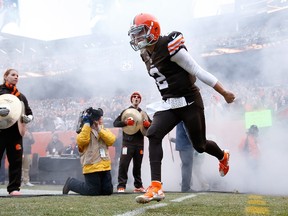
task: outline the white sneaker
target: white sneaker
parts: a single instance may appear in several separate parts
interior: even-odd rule
[[[28,183],[24,183],[24,186],[28,186],[31,187],[35,186],[35,185],[29,182]]]
[[[144,193],[146,193],[146,189],[143,187],[139,187],[141,188],[135,188],[133,192],[135,193],[139,192]]]

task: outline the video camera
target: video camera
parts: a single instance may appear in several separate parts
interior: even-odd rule
[[[93,121],[97,121],[99,120],[102,115],[103,117],[103,110],[101,108],[95,109],[94,109],[91,107],[88,108],[84,110],[85,111],[80,112],[77,125],[76,128],[76,133],[80,133],[82,128],[84,124],[83,120],[85,116],[86,117],[87,117]]]

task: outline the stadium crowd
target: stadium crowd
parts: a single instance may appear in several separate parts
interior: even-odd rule
[[[104,111],[104,121],[107,127],[113,127],[112,123],[121,111],[121,109],[127,105],[127,95],[119,95],[108,97],[99,95],[87,100],[80,98],[44,99],[46,100],[31,100],[30,104],[34,111],[34,120],[31,125],[31,130],[34,132],[44,131],[75,130],[78,119],[79,113],[90,106],[95,107],[102,107]],[[279,111],[280,111],[288,106],[288,86],[256,86],[252,83],[248,84],[238,83],[231,87],[236,92],[237,98],[235,104],[231,105],[226,105],[220,96],[213,95],[212,97],[208,96],[210,89],[205,88],[201,89],[206,107],[206,111],[207,119],[212,118],[217,118],[217,115],[228,114],[236,118],[243,118],[243,114],[248,111],[255,111],[265,109],[270,109],[275,117]],[[148,104],[154,102],[149,100],[143,101],[143,109]],[[152,98],[151,95],[146,95],[143,91],[144,98]]]

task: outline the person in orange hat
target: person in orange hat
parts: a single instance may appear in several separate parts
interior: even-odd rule
[[[144,149],[144,136],[139,128],[134,134],[128,134],[122,129],[123,136],[122,141],[122,148],[119,165],[118,175],[118,179],[117,192],[122,193],[120,192],[125,192],[128,178],[128,171],[131,160],[133,159],[133,167],[134,185],[135,187],[134,192],[147,192],[143,186],[141,175],[141,169],[143,157]],[[141,102],[142,98],[141,94],[138,92],[133,92],[130,97],[131,106],[121,112],[119,116],[115,119],[113,123],[114,127],[118,127],[123,128],[127,126],[135,126],[136,122],[132,117],[129,117],[123,121],[123,113],[128,109],[135,109],[137,112],[145,114],[148,118],[144,118],[142,123],[144,128],[149,128],[151,123],[151,119],[149,117],[139,106]]]

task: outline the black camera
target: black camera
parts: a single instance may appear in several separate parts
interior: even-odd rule
[[[83,110],[85,111],[80,112],[77,125],[76,128],[76,133],[80,133],[82,128],[84,124],[83,119],[84,121],[84,117],[88,117],[91,121],[98,121],[101,117],[102,115],[103,117],[103,110],[101,108],[95,109],[92,108],[92,107],[88,107],[90,108]]]

